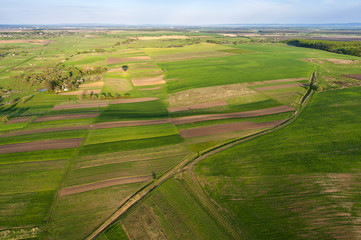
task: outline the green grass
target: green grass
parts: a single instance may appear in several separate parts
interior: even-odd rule
[[[31,192],[42,191],[55,190],[62,176],[64,168],[66,164],[66,160],[58,160],[56,161],[23,163],[15,164],[2,165],[0,172],[1,176],[0,183],[0,188],[2,189],[2,193],[12,193]]]
[[[135,183],[109,187],[67,196],[61,197],[55,208],[52,221],[48,229],[48,233],[44,233],[42,237],[44,239],[83,239],[88,235],[114,212],[124,200],[144,185],[144,183]]]
[[[64,149],[46,150],[38,151],[26,152],[12,153],[4,154],[0,154],[0,165],[3,164],[17,163],[30,162],[44,161],[55,160],[67,159],[68,158],[74,154],[76,150],[75,148],[70,148],[68,149]]]
[[[93,144],[84,146],[81,150],[81,155],[88,155],[106,153],[114,152],[119,151],[125,151],[134,150],[142,148],[150,148],[157,147],[174,144],[182,142],[182,137],[177,134],[165,136],[150,138],[130,140],[119,141],[106,143]]]
[[[182,181],[175,179],[171,179],[156,189],[140,203],[136,205],[119,220],[124,226],[132,239],[231,239],[211,216],[202,208],[194,197],[190,194]],[[122,236],[123,232],[118,230],[117,224],[102,234],[111,232],[114,237],[118,235]]]
[[[0,145],[11,144],[28,142],[37,141],[48,140],[63,139],[78,138],[83,138],[87,130],[74,130],[76,131],[72,131],[52,132],[47,133],[31,134],[18,136],[4,137],[0,137]]]
[[[0,194],[0,206],[1,211],[0,220],[0,225],[3,227],[14,227],[34,225],[38,225],[46,220],[47,214],[51,206],[55,191],[43,191],[39,192],[29,192],[13,194]]]
[[[111,103],[106,110],[102,112],[100,116],[97,118],[96,122],[106,122],[126,120],[137,120],[146,119],[163,118],[168,117],[168,112],[165,106],[158,100],[153,101],[144,102],[136,103],[112,104]]]
[[[166,70],[166,79],[175,79],[167,82],[169,92],[172,93],[194,88],[231,84],[240,83],[291,78],[304,77],[308,77],[315,68],[312,64],[299,60],[304,54],[298,54],[290,51],[291,48],[284,47],[282,53],[262,53],[239,55],[217,58],[212,58],[166,63],[159,63],[160,67]]]
[[[87,145],[105,142],[129,140],[148,138],[165,136],[179,133],[173,124],[160,124],[158,125],[139,126],[129,127],[114,128],[104,129],[92,130],[88,136],[86,143]]]
[[[105,231],[100,235],[95,239],[102,240],[128,240],[128,237],[126,233],[121,225],[122,224],[118,222],[115,224],[110,228]]]
[[[358,122],[361,117],[360,94],[360,88],[353,88],[324,92],[315,94],[308,107],[296,122],[280,130],[241,144],[205,159],[197,165],[196,172],[203,177],[206,189],[209,193],[211,198],[215,199],[235,226],[240,228],[245,234],[247,238],[258,239],[295,239],[301,236],[325,239],[337,238],[340,234],[347,238],[352,238],[353,231],[351,227],[353,220],[359,217],[360,208],[358,193],[361,189],[359,173],[361,166],[360,158],[361,154],[359,146],[361,133]],[[349,208],[343,203],[347,203],[354,207]]]

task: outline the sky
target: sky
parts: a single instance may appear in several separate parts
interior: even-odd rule
[[[0,0],[0,24],[54,24],[87,23],[114,24],[126,24],[133,25],[144,24],[189,25],[230,24],[309,24],[340,23],[361,22],[361,0],[219,0],[137,0],[14,0]]]

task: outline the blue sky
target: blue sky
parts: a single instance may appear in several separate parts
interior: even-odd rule
[[[121,0],[0,0],[0,24],[47,24],[70,23],[102,23],[125,24],[186,24],[190,25],[209,24],[236,24],[269,23],[291,24],[310,23],[338,23],[361,22],[361,0],[252,0],[225,0],[221,1],[209,0],[131,0],[127,1]]]

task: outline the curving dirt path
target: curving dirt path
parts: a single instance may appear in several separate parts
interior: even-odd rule
[[[172,118],[172,120],[173,124],[177,125],[181,124],[197,122],[203,121],[214,120],[225,119],[240,118],[253,117],[262,116],[280,113],[292,111],[295,111],[295,109],[289,106],[285,105],[281,106],[279,106],[270,108],[257,110],[241,112],[232,113],[218,114],[213,114],[201,115],[182,117],[176,118]]]

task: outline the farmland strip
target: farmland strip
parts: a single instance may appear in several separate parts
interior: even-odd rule
[[[160,124],[171,123],[171,120],[169,119],[158,119],[154,120],[150,120],[134,121],[126,121],[112,122],[108,122],[95,124],[90,128],[95,129],[103,129],[108,128],[123,127],[136,126],[155,125]]]
[[[237,118],[254,117],[262,116],[280,113],[292,111],[296,110],[290,106],[284,105],[270,108],[243,112],[230,113],[220,114],[211,114],[203,115],[191,116],[175,118],[172,119],[173,124],[177,125],[181,124],[197,122],[204,121],[212,120],[225,119]]]
[[[74,138],[72,139],[48,140],[42,141],[38,141],[25,143],[21,143],[5,145],[1,145],[0,148],[0,154],[13,153],[20,152],[37,151],[44,150],[57,149],[74,148],[79,147],[83,139],[84,138]]]
[[[100,114],[98,113],[87,113],[83,114],[72,114],[60,115],[48,116],[40,117],[33,121],[34,122],[43,122],[47,121],[64,120],[75,119],[90,118],[94,118],[98,116]]]
[[[146,102],[149,101],[159,100],[159,98],[146,97],[144,98],[139,98],[127,99],[123,99],[112,101],[111,104],[114,104],[129,103]]]
[[[63,131],[80,130],[87,129],[91,126],[89,125],[78,125],[76,126],[68,126],[62,127],[48,128],[36,129],[32,129],[20,131],[10,132],[0,135],[0,137],[17,136],[30,134],[43,133],[54,132]]]
[[[282,85],[270,86],[255,88],[254,90],[259,91],[271,90],[278,89],[288,88],[301,86],[304,84],[300,83],[295,83],[293,84],[286,84]]]
[[[30,117],[18,117],[20,118],[15,118],[8,121],[7,124],[20,123],[24,123],[30,120],[32,118]]]
[[[218,101],[208,102],[204,103],[191,105],[185,106],[174,107],[168,108],[168,111],[171,112],[185,111],[189,110],[202,109],[214,107],[220,106],[224,106],[228,105],[226,101],[225,100],[222,100]]]
[[[72,109],[85,108],[89,108],[104,107],[109,105],[109,102],[107,101],[105,102],[88,103],[74,104],[70,104],[56,105],[51,109],[54,110],[59,110]]]
[[[152,176],[140,176],[138,177],[120,178],[101,181],[89,184],[71,187],[65,188],[62,189],[59,195],[60,196],[65,196],[73,194],[80,193],[93,190],[112,186],[126,184],[133,183],[144,182],[152,180]]]
[[[187,138],[195,137],[204,136],[222,133],[229,132],[246,130],[253,129],[272,127],[274,127],[288,120],[280,120],[278,121],[262,122],[258,123],[250,122],[242,122],[236,123],[222,124],[210,126],[201,127],[182,130],[179,131],[182,137]]]

